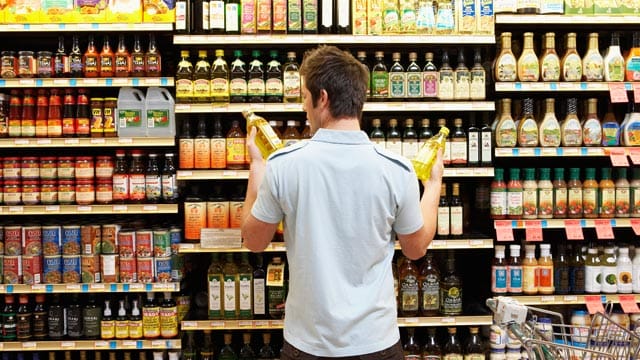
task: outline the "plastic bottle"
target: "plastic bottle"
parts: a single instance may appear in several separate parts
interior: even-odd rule
[[[584,218],[598,218],[598,193],[599,185],[595,178],[595,168],[585,168],[585,179],[582,185],[583,201],[582,199],[583,213]]]
[[[119,137],[143,137],[147,135],[147,124],[145,108],[145,99],[144,95],[140,90],[128,87],[122,87],[119,92],[117,104],[118,108],[118,122],[117,131]]]
[[[552,197],[554,202],[553,207],[553,218],[567,218],[567,199],[568,193],[567,184],[564,180],[564,168],[555,168],[554,170],[553,193]]]
[[[630,213],[631,217],[640,217],[640,168],[633,168],[632,173],[632,179],[630,183]]]
[[[146,136],[151,137],[175,137],[176,131],[174,108],[175,102],[171,94],[167,89],[158,87],[149,87],[146,93],[145,104],[147,131]]]
[[[625,293],[627,294],[633,291],[632,277],[633,269],[633,264],[629,256],[629,247],[621,247],[618,249],[617,270],[616,268],[617,276],[617,293]]]
[[[449,134],[449,129],[444,126],[442,126],[437,134],[433,137],[424,142],[423,146],[419,149],[415,158],[411,159],[414,169],[419,180],[424,181],[428,180],[431,174],[432,167],[435,162],[438,152],[445,147],[445,142]]]
[[[599,190],[598,197],[599,201],[598,212],[599,217],[604,218],[613,218],[615,214],[615,197],[616,193],[615,184],[611,179],[611,168],[602,168],[601,173],[601,180],[599,184]]]
[[[495,168],[494,173],[494,179],[491,184],[490,207],[490,214],[492,219],[506,219],[507,215],[507,187],[504,181],[504,168]]]
[[[523,215],[523,185],[520,179],[520,169],[516,168],[510,168],[510,178],[507,184],[507,219],[521,219]]]
[[[509,245],[510,253],[510,257],[508,265],[507,274],[507,290],[509,294],[514,295],[521,295],[523,291],[522,284],[523,269],[522,262],[520,256],[520,245]]]
[[[630,215],[630,184],[627,178],[627,169],[622,167],[617,168],[617,179],[615,185],[615,216],[618,217],[628,218]]]
[[[640,293],[640,250],[639,252],[636,248],[635,254],[632,261],[632,289],[633,293]]]
[[[523,290],[524,294],[529,295],[534,295],[538,293],[539,275],[538,263],[535,257],[535,245],[525,245],[525,258],[522,263],[523,265]]]
[[[615,255],[615,249],[612,247],[608,247],[604,249],[604,253],[601,257],[601,291],[604,293],[616,293],[617,289],[617,259]]]
[[[507,274],[507,265],[505,259],[505,247],[499,245],[495,247],[495,256],[493,260],[491,272],[492,276],[492,282],[491,280],[492,289],[492,293],[497,295],[500,294],[506,294],[508,285],[507,282],[508,277]]]
[[[251,132],[251,127],[255,126],[257,128],[257,132],[255,140],[257,145],[260,150],[263,157],[265,159],[273,152],[283,147],[283,143],[268,122],[262,117],[249,110],[244,110],[242,113],[247,122],[247,133]]]
[[[585,287],[584,289],[585,293],[601,293],[602,287],[600,279],[602,275],[601,263],[601,259],[598,255],[598,250],[595,248],[589,248],[585,262]],[[638,259],[639,263],[640,265],[640,259]]]
[[[522,206],[523,210],[523,219],[537,219],[538,196],[538,192],[537,183],[535,180],[535,168],[525,168],[524,170],[525,174],[523,184],[522,182],[523,192],[522,194],[523,196]]]
[[[570,172],[569,181],[567,182],[568,194],[568,218],[581,218],[583,211],[583,193],[582,184],[580,180],[580,168],[570,168]]]
[[[538,292],[541,294],[554,294],[554,266],[551,255],[550,249],[551,245],[549,244],[540,244],[540,257],[538,260],[539,282],[538,287]]]

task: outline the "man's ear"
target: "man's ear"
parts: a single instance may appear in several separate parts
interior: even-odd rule
[[[321,89],[319,93],[319,97],[318,99],[319,105],[325,106],[328,104],[329,100],[328,94],[326,90],[325,89]]]

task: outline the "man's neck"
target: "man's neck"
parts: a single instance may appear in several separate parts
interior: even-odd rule
[[[332,120],[325,124],[324,128],[333,130],[354,131],[360,131],[360,126],[358,118],[342,118],[338,119]]]

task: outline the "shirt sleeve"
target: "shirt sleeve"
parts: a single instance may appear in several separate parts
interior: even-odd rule
[[[259,188],[257,198],[250,213],[256,218],[261,221],[272,224],[278,223],[283,219],[284,215],[282,208],[277,198],[278,192],[276,186],[275,176],[272,168],[267,163],[267,166],[263,180],[263,181]]]
[[[413,233],[421,228],[424,223],[420,206],[420,202],[419,185],[414,173],[412,171],[405,182],[404,191],[404,196],[401,196],[399,202],[396,214],[396,218],[393,227],[394,232],[398,234],[405,235]]]

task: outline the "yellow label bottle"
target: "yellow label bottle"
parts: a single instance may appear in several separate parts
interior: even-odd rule
[[[524,47],[520,57],[519,58],[517,64],[518,80],[524,82],[538,82],[540,69],[538,58],[533,48],[533,32],[526,32],[524,35]]]
[[[266,120],[262,117],[249,110],[241,111],[247,122],[247,132],[251,132],[251,127],[256,127],[257,131],[255,142],[265,160],[272,152],[284,147],[282,142],[276,133]]]
[[[564,55],[561,61],[562,81],[566,81],[571,82],[580,81],[582,77],[582,60],[579,55],[576,49],[576,33],[568,33],[566,37],[566,50]]]
[[[560,59],[556,52],[555,47],[555,34],[552,32],[547,32],[544,37],[544,41],[545,47],[543,53],[540,58],[540,75],[542,81],[560,81]]]
[[[224,57],[224,50],[217,49],[215,52],[216,58],[213,63],[213,66],[211,70],[211,98],[214,103],[225,103],[229,102],[229,70],[228,65]]]
[[[499,82],[512,82],[517,80],[517,61],[511,49],[511,38],[512,34],[509,32],[503,32],[501,36],[500,46],[501,50],[496,60],[495,67],[495,80]]]
[[[603,74],[604,66],[604,61],[602,56],[599,51],[598,33],[590,33],[589,36],[587,52],[585,54],[582,60],[583,68],[583,77],[584,81],[602,81],[604,76]]]

